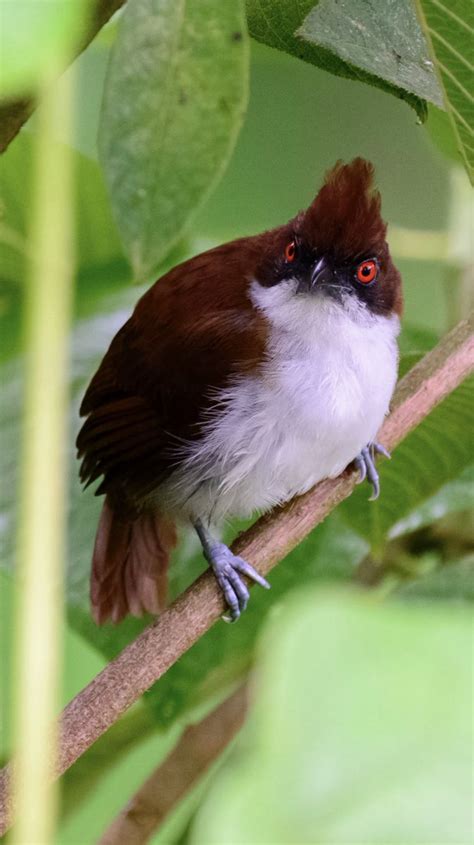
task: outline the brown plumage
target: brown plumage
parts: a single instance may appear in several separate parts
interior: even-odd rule
[[[77,439],[78,454],[82,459],[80,479],[88,484],[102,478],[96,494],[106,494],[93,556],[91,583],[91,602],[96,621],[119,621],[127,613],[157,612],[164,602],[169,554],[176,541],[175,522],[159,492],[179,465],[179,446],[198,442],[204,435],[210,414],[219,414],[218,393],[235,382],[235,378],[258,373],[267,356],[269,324],[252,300],[251,287],[256,278],[262,287],[273,287],[289,274],[282,256],[289,241],[301,242],[301,262],[313,262],[316,252],[341,265],[367,255],[376,256],[383,274],[383,284],[356,293],[374,314],[401,313],[400,277],[392,263],[385,239],[386,227],[380,215],[380,195],[372,189],[373,166],[358,158],[351,165],[336,164],[311,206],[288,223],[268,232],[224,244],[176,267],[156,282],[139,301],[132,315],[113,340],[84,397],[80,414],[87,417]]]
[[[177,541],[173,520],[149,502],[155,488],[167,478],[175,465],[175,449],[181,442],[198,438],[206,410],[213,404],[213,391],[223,388],[233,376],[254,370],[263,358],[265,345],[265,321],[254,309],[248,296],[248,284],[260,254],[257,246],[244,249],[244,242],[235,241],[204,253],[171,270],[142,296],[132,315],[113,340],[83,399],[79,413],[88,417],[77,438],[78,456],[83,458],[79,476],[87,485],[104,476],[96,494],[106,494],[93,555],[91,578],[91,604],[95,621],[119,621],[128,613],[158,612],[166,599],[166,574],[171,550]],[[155,575],[158,587],[152,588]]]

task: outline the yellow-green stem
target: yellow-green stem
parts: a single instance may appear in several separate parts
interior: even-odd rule
[[[54,834],[57,796],[50,775],[56,752],[56,735],[52,724],[58,709],[58,682],[62,648],[61,639],[65,537],[66,468],[67,366],[73,271],[72,228],[72,161],[66,146],[55,143],[59,126],[63,131],[71,125],[72,103],[70,84],[45,88],[38,116],[36,143],[36,164],[30,234],[31,258],[25,296],[25,400],[18,542],[18,589],[14,694],[15,752],[14,799],[16,822],[12,840],[15,845],[49,844]]]

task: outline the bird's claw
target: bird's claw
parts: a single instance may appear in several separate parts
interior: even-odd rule
[[[360,453],[355,459],[355,464],[359,472],[358,484],[362,483],[366,478],[372,486],[373,490],[372,494],[368,501],[373,501],[378,498],[380,491],[380,482],[378,473],[375,464],[375,455],[380,454],[389,459],[391,458],[390,453],[386,450],[384,446],[376,442],[372,442],[362,449]]]
[[[229,613],[221,617],[227,622],[236,622],[247,605],[249,598],[249,591],[242,574],[267,589],[271,588],[268,582],[245,560],[233,554],[229,548],[223,543],[216,543],[210,556],[210,563],[229,609]]]

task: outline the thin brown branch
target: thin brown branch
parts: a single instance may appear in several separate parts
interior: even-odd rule
[[[6,100],[0,103],[0,153],[4,152],[35,109],[36,105],[33,97],[25,96],[21,98]],[[125,0],[96,0],[90,14],[90,21],[85,34],[73,58],[74,59],[85,49],[116,11],[124,4]]]
[[[166,818],[179,801],[197,782],[228,745],[243,724],[247,711],[247,687],[245,683],[240,686],[216,708],[202,720],[186,729],[177,744],[166,758],[150,775],[107,829],[97,845],[144,845],[163,823]]]
[[[160,677],[218,620],[225,609],[222,596],[211,573],[205,572],[153,623],[131,643],[68,704],[62,715],[62,738],[56,774],[61,775]],[[461,383],[474,368],[474,353],[473,316],[456,327],[401,380],[394,395],[391,412],[380,432],[379,439],[389,449],[393,449],[440,402]],[[261,518],[233,544],[233,551],[249,560],[264,576],[345,498],[351,493],[355,483],[355,471],[347,470],[336,479],[323,481],[307,493]],[[6,768],[0,774],[0,834],[8,825],[8,774]]]

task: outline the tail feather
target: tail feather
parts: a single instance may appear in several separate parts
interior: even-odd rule
[[[167,586],[167,574],[170,552],[176,544],[176,533],[174,523],[157,512],[145,511],[132,521],[126,521],[119,518],[106,497],[99,522],[93,555],[90,590],[92,614],[98,625],[109,619],[114,622],[119,622],[129,613],[139,616],[146,612],[155,614],[161,611],[166,604]]]

